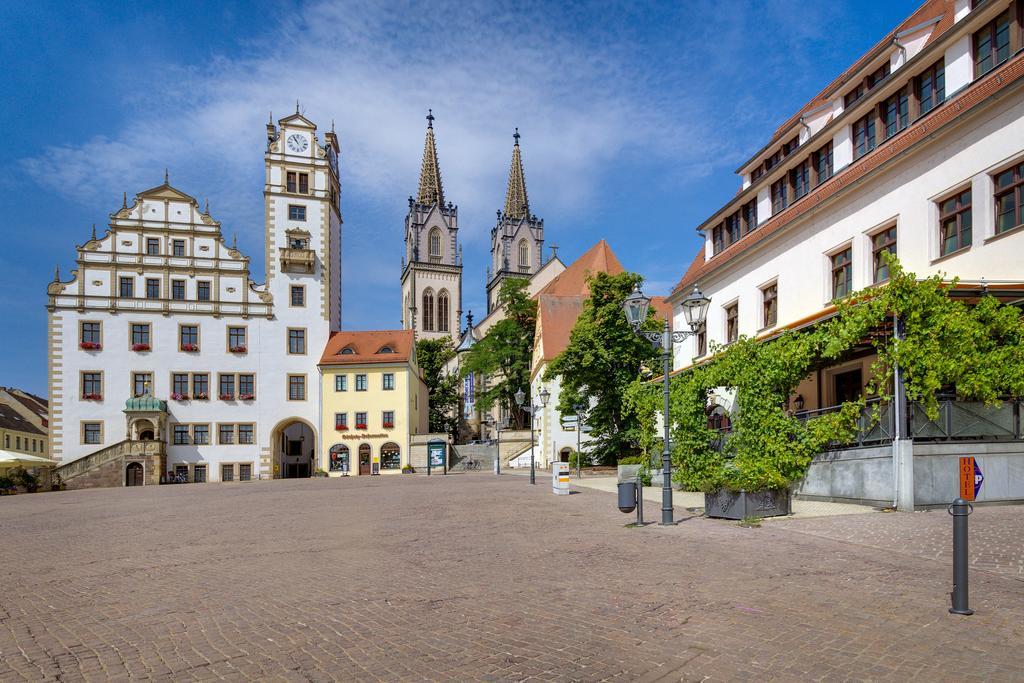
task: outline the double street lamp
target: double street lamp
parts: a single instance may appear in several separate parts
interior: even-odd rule
[[[681,303],[683,313],[690,330],[672,331],[670,321],[666,318],[662,331],[645,331],[641,329],[646,320],[651,299],[643,295],[638,283],[630,296],[625,299],[623,306],[627,319],[635,333],[651,342],[655,347],[662,350],[663,361],[664,425],[662,464],[662,525],[673,525],[673,498],[671,482],[670,427],[670,375],[673,344],[678,343],[697,333],[704,327],[710,299],[704,296],[697,286]]]
[[[534,453],[535,439],[534,435],[535,421],[535,414],[547,405],[550,395],[545,387],[539,393],[539,397],[541,402],[541,406],[532,405],[526,406],[526,396],[523,390],[519,389],[515,394],[515,400],[517,404],[521,409],[530,414],[531,418],[531,434],[530,469],[530,483],[535,485],[535,457]]]

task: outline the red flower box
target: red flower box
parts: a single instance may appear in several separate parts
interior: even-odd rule
[[[239,394],[238,398],[241,400],[245,401],[249,401],[254,399],[254,394]]]
[[[84,341],[80,343],[80,348],[86,350],[102,350],[102,345],[97,342],[90,342]]]
[[[209,398],[209,394],[207,393],[197,393],[193,395],[193,399],[196,400],[208,400]]]
[[[171,393],[170,398],[177,401],[183,401],[188,400],[189,397],[188,394]]]
[[[199,348],[198,344],[181,344],[181,351],[186,352],[198,352]]]
[[[150,351],[151,349],[150,344],[142,343],[132,344],[131,350],[136,352],[143,351]]]
[[[347,431],[348,429],[347,425],[340,424],[336,424],[335,430],[340,431]]]
[[[225,401],[234,400],[235,398],[234,394],[222,393],[220,394],[219,395],[219,399]]]
[[[383,428],[388,429],[394,428],[394,424],[390,422],[386,422],[384,423],[383,424]]]
[[[82,400],[94,400],[98,401],[102,400],[102,394],[94,393],[87,393],[82,395]]]
[[[367,425],[365,424],[356,424],[356,429],[360,429],[364,430],[367,429]]]
[[[247,353],[247,347],[243,345],[241,346],[233,346],[228,349],[232,353]]]

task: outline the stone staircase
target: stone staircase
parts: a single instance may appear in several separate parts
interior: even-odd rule
[[[59,466],[53,471],[68,489],[92,488],[121,486],[125,485],[125,468],[129,462],[138,462],[144,466],[144,485],[159,484],[166,463],[166,450],[163,441],[143,440],[124,440]]]
[[[451,472],[460,472],[471,471],[491,473],[494,471],[494,462],[497,455],[497,449],[496,445],[477,444],[469,445],[452,445]],[[465,466],[468,460],[476,461],[479,465],[473,470],[467,470]]]

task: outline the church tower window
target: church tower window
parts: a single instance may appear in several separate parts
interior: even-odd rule
[[[438,296],[437,331],[442,332],[449,332],[449,296],[447,291],[442,290]]]
[[[434,331],[434,297],[432,292],[429,290],[423,294],[423,331]]]
[[[529,247],[526,240],[521,239],[518,246],[519,256],[519,263],[520,269],[528,269],[530,264],[529,253]]]
[[[441,238],[440,231],[435,228],[429,233],[429,256],[432,258],[441,258]]]

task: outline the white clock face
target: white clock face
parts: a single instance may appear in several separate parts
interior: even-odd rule
[[[292,134],[287,139],[287,145],[289,150],[295,153],[301,153],[307,150],[309,144],[307,139],[305,136],[298,134]]]

